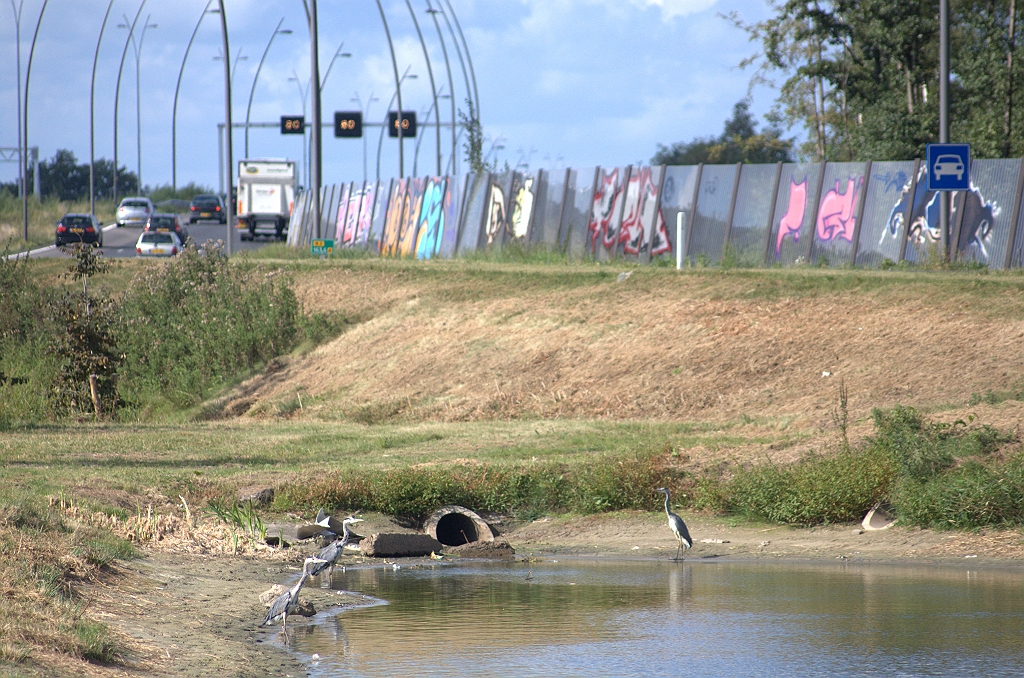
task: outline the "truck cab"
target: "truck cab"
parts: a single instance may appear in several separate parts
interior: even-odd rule
[[[258,235],[273,236],[282,240],[286,237],[288,224],[294,204],[295,184],[295,162],[284,159],[245,159],[238,162],[237,204],[238,220],[235,227],[246,230],[241,235],[242,240],[251,240]]]

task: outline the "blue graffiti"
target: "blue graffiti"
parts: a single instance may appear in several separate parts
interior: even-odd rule
[[[435,177],[428,180],[423,196],[419,219],[419,224],[416,248],[416,258],[429,259],[439,254],[445,227],[445,213],[443,206],[447,179],[443,177]]]

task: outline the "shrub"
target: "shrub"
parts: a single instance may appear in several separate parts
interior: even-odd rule
[[[900,481],[894,494],[894,503],[900,520],[907,524],[943,529],[970,529],[994,525],[1008,526],[1024,524],[1024,456],[1016,456],[1005,463],[989,466],[973,460],[933,478],[924,481],[914,478],[907,478]]]

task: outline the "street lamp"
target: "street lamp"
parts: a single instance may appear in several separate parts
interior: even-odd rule
[[[344,45],[344,42],[342,42],[332,58],[330,62],[327,70],[320,84],[320,91],[322,92],[335,62],[339,57],[344,58],[349,58],[353,55],[350,53],[341,51]]]
[[[306,101],[308,97],[310,86],[310,82],[308,79],[305,87],[303,87],[297,73],[293,69],[293,76],[288,78],[289,81],[295,82],[300,94],[303,113],[303,119],[305,119],[307,109],[306,105]],[[303,159],[302,166],[307,173],[306,178],[309,182],[310,173],[310,169],[308,165],[307,153],[306,126],[304,122],[303,129]]]
[[[456,160],[457,156],[456,143],[456,107],[454,86],[451,68],[446,45],[443,36],[437,17],[439,10],[433,9],[430,5],[429,0],[427,0],[427,8],[426,12],[431,15],[440,42],[445,63],[449,86],[451,109],[451,126],[452,149],[451,155],[452,161],[452,173],[457,175],[457,169]],[[438,122],[440,118],[440,114],[438,112]]]
[[[428,51],[415,13],[413,10],[410,0],[405,0],[409,12],[414,24],[423,52],[427,67],[433,98],[433,108],[439,111],[438,102],[438,91],[435,83],[432,66],[430,60]],[[440,175],[441,171],[440,130],[440,125],[436,125],[436,132],[437,175]],[[416,154],[418,157],[419,145],[417,141]]]
[[[90,93],[90,213],[95,215],[95,173],[94,169],[95,159],[95,151],[94,130],[95,126],[94,115],[95,83],[98,59],[102,38],[107,24],[114,0],[109,0],[108,6],[105,13],[97,41],[92,70]]]
[[[371,93],[364,109],[360,98],[358,92],[356,92],[356,96],[349,100],[357,103],[363,112],[363,120],[369,120],[369,108],[371,103],[380,100]],[[365,134],[362,135],[363,147],[363,157],[364,183],[367,181],[367,138]]]
[[[231,72],[230,76],[232,85],[233,87],[233,81],[240,61],[248,60],[248,55],[242,55],[243,48],[239,48],[238,53],[231,68]],[[213,57],[214,62],[223,60],[223,53]]]
[[[235,200],[232,189],[233,164],[232,123],[232,95],[231,91],[232,79],[230,64],[230,52],[228,31],[224,0],[218,0],[221,27],[222,51],[224,59],[225,128],[226,132],[225,137],[227,176],[226,225],[225,242],[227,255],[231,256],[233,249]]]
[[[422,142],[426,134],[420,134],[417,139],[414,156],[413,177],[417,176],[418,170],[418,158]],[[436,111],[433,102],[424,114],[423,127],[428,127],[431,113]],[[440,151],[438,145],[438,172],[436,176],[441,176]],[[440,115],[438,110],[437,113],[435,126],[440,129]],[[445,94],[438,94],[438,99],[450,99],[452,96]]]
[[[290,35],[293,31],[290,29],[280,29],[286,18],[282,17],[269,40],[260,61],[255,75],[253,81],[248,102],[246,117],[245,136],[245,157],[249,159],[249,126],[251,110],[255,89],[259,76],[260,72],[274,39],[278,35]]]
[[[444,0],[460,37],[466,53],[466,60],[468,63],[473,85],[473,96],[475,101],[476,115],[476,120],[479,121],[480,109],[479,97],[475,74],[469,49],[459,21],[450,0]]]
[[[137,171],[139,192],[142,193],[144,187],[141,170],[141,107],[140,84],[140,57],[144,39],[147,29],[159,27],[149,22],[150,15],[147,16],[137,42],[134,35],[134,23],[129,25],[127,16],[123,15],[125,23],[119,24],[117,28],[131,28],[129,35],[129,40],[132,46],[136,62],[136,89],[137,111]]]
[[[20,42],[20,25],[24,0],[20,0],[18,6],[11,0],[12,9],[15,19],[17,79],[17,104],[18,138],[19,184],[20,197],[23,197],[26,189],[26,174],[25,159],[22,149],[22,104]],[[28,237],[27,230],[27,218],[24,236],[27,242]]]
[[[396,86],[395,96],[397,97],[398,111],[398,119],[397,132],[399,147],[398,159],[399,161],[399,179],[403,178],[404,174],[404,139],[401,121],[403,107],[401,93],[401,82],[404,77],[400,79],[398,73],[398,68],[393,43],[383,7],[380,0],[376,1],[388,43]],[[380,145],[379,143],[378,154],[378,181],[379,179],[379,165]]]
[[[210,9],[210,4],[215,0],[209,0],[196,24],[186,48],[185,52],[179,72],[175,93],[172,115],[172,189],[176,191],[176,118],[177,106],[182,78],[185,65],[192,45],[204,17],[208,14],[219,14],[219,8]]]
[[[26,161],[28,152],[28,109],[30,77],[35,45],[41,23],[48,1],[44,0],[37,21],[30,49],[25,78],[25,93],[22,114],[23,125],[22,133],[19,137],[19,163],[24,168],[21,170],[22,184],[23,228],[24,239],[28,241],[28,211],[27,190],[24,165]],[[35,171],[34,181],[38,187],[38,165]],[[15,14],[20,23],[21,6]],[[20,55],[19,58],[19,71],[18,75],[20,83]]]
[[[408,73],[412,66],[408,66],[405,72],[398,81],[398,86],[389,103],[382,125],[378,144],[377,159],[377,168],[376,173],[378,183],[380,180],[380,164],[382,144],[385,129],[388,127],[388,117],[387,113],[395,102],[397,97],[400,103],[400,88],[401,84],[406,78],[410,79],[417,79],[419,75]],[[398,116],[399,124],[397,125],[400,143],[401,141],[402,126],[401,124],[401,105],[399,102],[399,112]],[[400,162],[402,158],[402,148],[400,144],[399,149]],[[399,176],[400,179],[405,171],[403,166]]]
[[[118,68],[118,83],[114,89],[114,202],[118,203],[118,110],[120,109],[121,97],[121,76],[124,72],[125,68],[125,57],[128,56],[128,47],[131,43],[131,38],[135,31],[135,26],[138,22],[138,17],[142,15],[142,8],[145,7],[145,0],[139,3],[134,19],[132,19],[131,27],[128,31],[128,36],[125,40],[125,46],[121,53],[121,62]]]

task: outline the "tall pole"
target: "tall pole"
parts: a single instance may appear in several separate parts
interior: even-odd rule
[[[322,169],[321,154],[322,149],[320,76],[319,69],[318,46],[318,16],[316,0],[309,0],[309,21],[311,60],[311,78],[310,82],[319,85],[311,90],[311,118],[312,128],[310,138],[310,147],[311,164],[310,173],[313,209],[312,214],[315,225],[316,238],[321,238],[321,215],[320,192],[322,181],[321,173]]]
[[[22,142],[23,138],[22,129],[23,125],[22,112],[22,80],[20,52],[20,24],[24,0],[20,0],[19,5],[15,5],[14,0],[11,0],[12,9],[14,13],[16,38],[17,79],[17,97],[18,147],[19,181],[19,197],[23,197],[26,190],[26,163],[27,159]],[[24,239],[28,241],[27,220],[24,231]]]
[[[30,50],[25,77],[25,88],[23,118],[23,147],[26,153],[21,157],[26,159],[28,151],[28,110],[30,77],[35,47],[41,23],[48,1],[44,0],[37,21]],[[28,241],[28,212],[27,189],[23,182],[22,190],[23,220],[24,239]],[[35,178],[38,183],[38,165],[35,165]]]
[[[203,19],[209,11],[210,3],[214,0],[209,0],[198,20],[187,45],[181,65],[177,81],[172,112],[172,189],[176,191],[177,186],[176,177],[176,117],[180,88],[184,69],[190,50]]]
[[[445,0],[450,12],[455,25],[464,47],[473,85],[473,94],[475,102],[476,112],[476,120],[479,121],[480,115],[480,106],[478,90],[475,75],[475,71],[473,66],[469,49],[459,21],[449,0]]]
[[[399,179],[404,178],[404,148],[402,123],[403,117],[402,113],[403,107],[401,93],[401,79],[398,74],[397,61],[395,55],[394,48],[385,14],[380,0],[376,0],[379,11],[385,31],[390,51],[393,67],[394,77],[396,84],[396,93],[398,109],[397,120],[397,133],[399,145]]]
[[[1014,80],[1013,75],[1013,55],[1015,48],[1015,36],[1016,32],[1015,17],[1016,13],[1015,6],[1015,0],[1010,0],[1007,55],[1007,83],[1006,106],[1004,116],[1004,135],[1003,156],[1009,158],[1012,151],[1012,101]]]
[[[235,202],[232,190],[233,162],[232,141],[231,79],[230,54],[227,23],[224,4],[224,0],[218,0],[221,24],[224,71],[225,121],[226,173],[226,186],[227,198],[225,202],[226,208],[226,232],[225,239],[227,256],[231,256],[233,252],[234,221]]]
[[[143,193],[143,184],[141,168],[141,115],[140,72],[140,63],[141,51],[145,35],[148,28],[156,28],[157,24],[151,24],[149,21],[151,15],[147,15],[145,22],[138,41],[135,40],[133,35],[129,35],[132,43],[136,64],[136,89],[137,111],[137,172],[138,176],[139,192]],[[125,19],[127,25],[127,17]]]
[[[95,160],[95,142],[94,138],[95,118],[94,104],[95,94],[95,84],[98,59],[102,38],[107,24],[114,0],[110,0],[103,19],[95,50],[92,71],[90,93],[90,213],[95,215],[95,172],[94,168]]]
[[[411,4],[410,0],[405,0],[409,12],[414,24],[423,52],[427,67],[433,98],[433,107],[439,117],[438,95],[428,51],[418,20]],[[436,165],[437,169],[436,176],[440,176],[441,172],[441,139],[440,124],[436,125]],[[418,156],[419,143],[417,143],[417,154]]]
[[[357,91],[355,98],[349,100],[357,103],[363,112],[363,120],[369,120],[369,108],[373,101],[379,101],[379,98],[374,97],[372,90],[364,109],[360,96]],[[367,164],[367,138],[365,132],[362,136],[363,146],[363,164],[364,176],[363,178],[364,184],[367,180],[368,171]]]
[[[114,113],[113,144],[113,199],[116,206],[118,195],[118,122],[119,94],[123,68],[132,36],[137,22],[146,3],[146,0],[142,0],[134,19],[129,29],[129,33],[126,39],[119,67],[115,90]]]
[[[459,60],[465,83],[467,100],[471,100],[473,95],[472,87],[470,83],[469,74],[462,51],[462,47],[460,45],[453,26],[447,15],[441,7],[438,11],[444,19],[449,32],[452,38],[452,42]]]
[[[948,0],[940,0],[940,69],[939,96],[940,100],[939,143],[949,143],[949,49]],[[948,261],[950,254],[949,231],[949,214],[950,200],[948,191],[940,191],[940,224],[942,253],[944,261]],[[927,168],[930,173],[933,168]]]
[[[433,9],[427,0],[427,12],[431,15],[441,46],[446,68],[449,86],[451,109],[451,130],[452,148],[451,153],[453,174],[457,174],[457,167],[455,163],[455,159],[457,154],[456,145],[456,105],[454,85],[450,63],[444,39],[437,17],[438,10]],[[438,111],[438,122],[440,119],[440,115]]]
[[[255,89],[261,69],[276,35],[281,34],[290,34],[293,32],[289,29],[281,30],[281,26],[284,22],[286,18],[282,17],[270,38],[264,51],[256,71],[250,92],[246,115],[245,138],[245,157],[249,159],[249,127],[251,111]]]
[[[346,53],[341,51],[344,45],[343,41],[334,54],[324,75],[320,84],[321,93],[323,92],[330,74],[336,61],[339,57],[346,58],[351,57],[351,53]]]
[[[388,112],[398,96],[398,87],[393,95],[387,107],[381,129],[378,143],[376,176],[378,183],[380,180],[381,153],[382,147],[382,143],[385,131],[388,126]],[[409,65],[399,80],[399,84],[407,78],[415,80],[418,76],[415,74],[410,74],[411,65]]]

